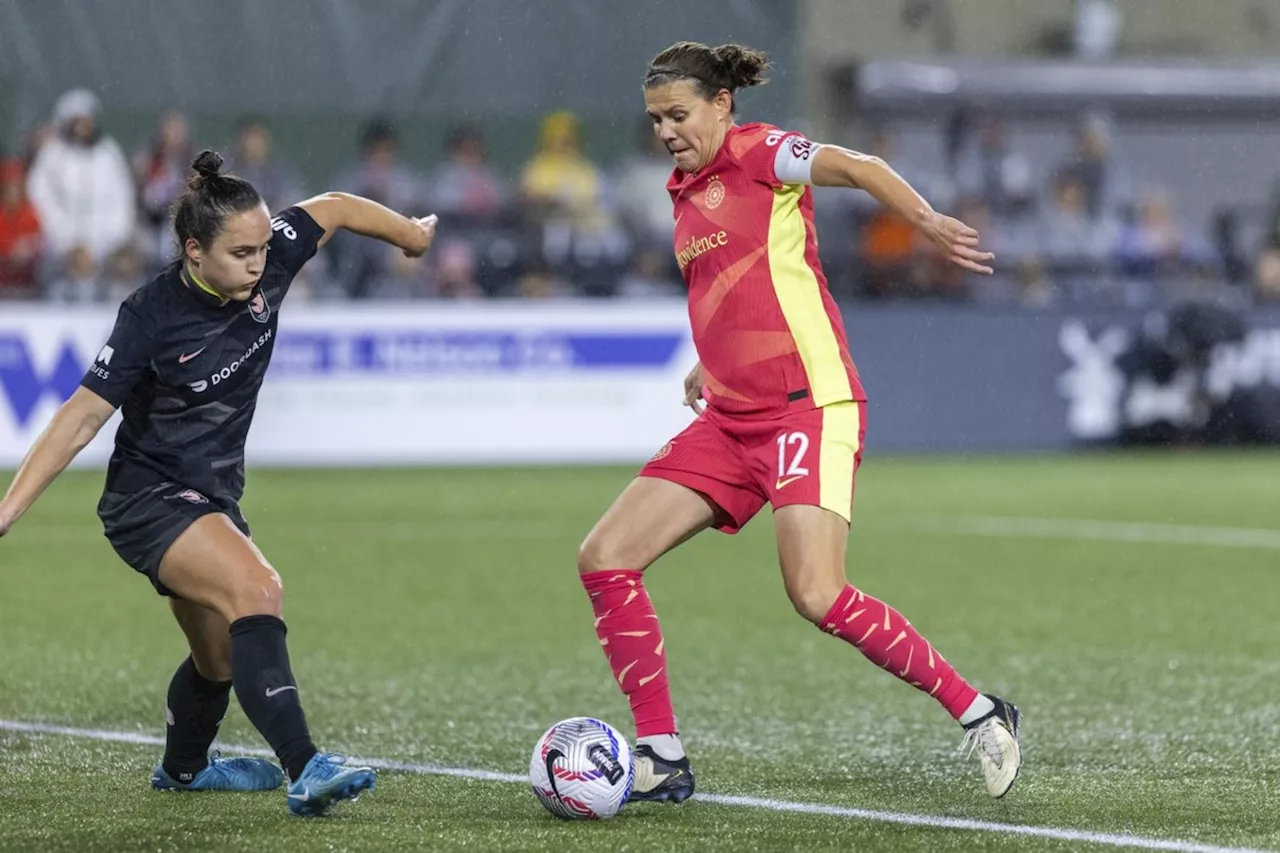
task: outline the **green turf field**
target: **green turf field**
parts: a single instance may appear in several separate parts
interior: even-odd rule
[[[860,477],[849,568],[854,582],[899,607],[968,678],[1019,703],[1025,712],[1023,777],[1003,802],[988,800],[974,764],[956,754],[960,732],[937,706],[793,615],[781,589],[767,514],[736,538],[707,533],[654,567],[648,583],[666,631],[673,691],[702,792],[770,800],[629,807],[616,820],[592,825],[559,823],[544,812],[524,784],[386,770],[375,792],[326,820],[288,818],[283,794],[160,796],[146,786],[157,747],[79,736],[0,731],[0,848],[7,850],[553,850],[1105,850],[1085,834],[1129,834],[1158,849],[1280,848],[1280,514],[1280,456],[1171,454],[1145,457],[868,461]],[[574,574],[575,545],[630,474],[621,468],[252,473],[245,508],[260,544],[284,576],[292,662],[320,746],[393,761],[523,774],[539,732],[559,718],[592,713],[630,731],[630,718],[594,639],[589,606]],[[160,737],[166,682],[185,650],[162,600],[108,549],[93,514],[100,474],[75,472],[61,481],[0,546],[0,720]],[[263,746],[234,703],[222,734],[229,743]],[[819,804],[873,812],[802,813],[773,802]],[[993,829],[989,824],[1065,830],[1056,837]]]

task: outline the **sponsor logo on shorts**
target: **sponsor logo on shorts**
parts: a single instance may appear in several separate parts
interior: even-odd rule
[[[210,503],[207,497],[196,491],[191,489],[186,489],[168,497],[168,499],[177,500],[184,500],[190,503],[198,505]]]
[[[664,458],[670,454],[674,441],[669,441],[651,457],[650,462],[655,462]]]
[[[781,490],[792,483],[807,476],[805,473],[800,475],[779,479],[775,482],[775,490]]]

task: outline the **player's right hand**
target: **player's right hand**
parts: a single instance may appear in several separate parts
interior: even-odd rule
[[[702,396],[703,380],[702,364],[698,361],[684,380],[685,394],[683,404],[690,407],[696,414],[700,415],[705,407]]]
[[[417,228],[411,245],[403,247],[405,256],[411,258],[421,257],[428,251],[434,239],[438,217],[434,214],[425,217],[411,219]]]
[[[12,525],[12,521],[8,515],[2,510],[0,510],[0,538],[7,534]]]

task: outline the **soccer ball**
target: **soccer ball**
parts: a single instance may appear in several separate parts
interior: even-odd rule
[[[610,725],[590,717],[576,717],[556,723],[537,742],[530,761],[530,777],[534,793],[545,808],[557,817],[568,820],[594,820],[611,818],[624,806],[631,791],[633,776],[631,748],[625,738]]]

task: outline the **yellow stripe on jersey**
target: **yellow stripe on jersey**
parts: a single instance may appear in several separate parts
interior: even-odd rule
[[[184,263],[183,270],[191,282],[195,284],[200,290],[221,300],[222,304],[226,304],[230,300],[213,289],[196,276],[192,270]]]
[[[802,185],[789,185],[775,191],[769,228],[768,253],[771,277],[777,300],[796,345],[808,379],[810,396],[815,407],[852,399],[853,395],[846,367],[842,359],[838,340],[830,318],[826,312],[817,277],[805,258],[806,226],[799,205],[806,187]]]
[[[820,468],[820,506],[841,516],[847,521],[851,520],[856,455],[859,450],[860,416],[859,403],[848,401],[828,405],[822,409],[823,417],[819,460]]]

